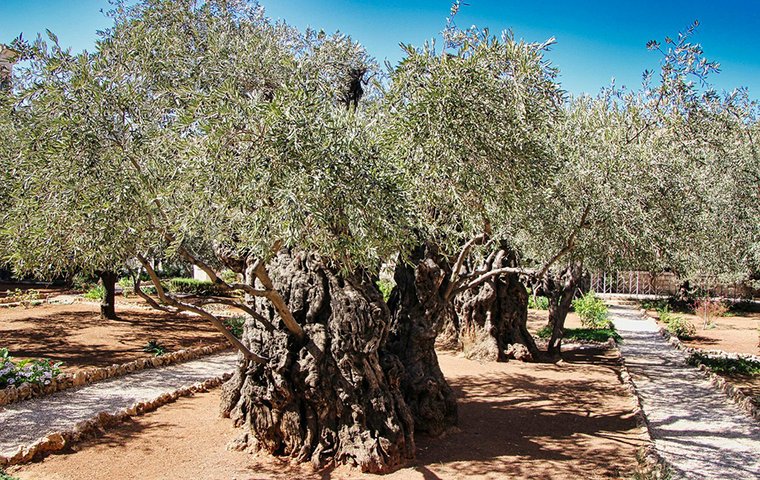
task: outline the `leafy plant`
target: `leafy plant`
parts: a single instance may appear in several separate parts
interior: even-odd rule
[[[1,467],[0,468],[0,480],[21,480],[17,477],[13,476],[9,474]]]
[[[548,310],[549,306],[549,298],[542,296],[537,296],[529,295],[528,300],[528,309],[544,310]]]
[[[245,318],[241,317],[232,317],[224,320],[225,327],[237,338],[241,338],[244,330]]]
[[[6,291],[7,295],[6,300],[10,302],[19,302],[23,307],[27,308],[33,304],[33,302],[40,299],[41,295],[39,291],[34,289],[30,289],[25,291],[21,289],[17,288],[15,289]]]
[[[84,294],[84,298],[92,300],[102,300],[105,296],[105,289],[102,285],[98,285],[91,288]]]
[[[387,302],[389,299],[392,291],[396,284],[392,281],[387,279],[379,279],[377,282],[377,286],[383,296],[384,301]]]
[[[229,269],[225,269],[220,272],[220,278],[227,283],[234,283],[238,282],[238,274],[235,272]]]
[[[12,385],[16,386],[26,383],[41,385],[49,385],[54,377],[60,374],[60,369],[62,362],[51,363],[48,359],[33,360],[29,359],[14,361],[7,348],[0,348],[0,388],[5,388]]]
[[[667,306],[666,306],[658,310],[660,321],[664,323],[668,331],[680,339],[688,339],[696,335],[696,329],[692,322],[682,316],[673,314]]]
[[[217,287],[213,282],[198,280],[190,278],[172,278],[169,282],[169,287],[171,291],[201,296],[210,296],[223,294],[224,292]]]
[[[608,319],[608,311],[607,307],[601,299],[596,296],[593,292],[588,292],[581,297],[574,299],[572,303],[573,308],[580,318],[582,325],[587,328],[592,328],[601,329],[610,328],[611,323]]]
[[[168,352],[165,346],[154,339],[149,341],[143,349],[144,352],[151,353],[158,357]]]
[[[573,340],[597,342],[603,343],[612,338],[617,342],[622,342],[622,338],[614,328],[567,328],[563,330],[563,338],[566,340]],[[537,335],[540,338],[546,339],[551,338],[552,329],[547,325],[538,330]]]
[[[701,353],[695,352],[688,357],[688,362],[693,365],[703,364],[716,373],[743,375],[760,375],[760,362],[739,357],[734,358],[728,357],[712,357]]]

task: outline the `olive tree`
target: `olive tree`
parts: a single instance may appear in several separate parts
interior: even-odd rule
[[[145,295],[137,281],[135,291],[157,309],[194,314],[214,324],[240,352],[238,370],[224,389],[222,410],[244,429],[238,445],[322,464],[342,462],[380,473],[413,453],[413,421],[398,384],[402,366],[397,358],[380,352],[390,328],[390,314],[371,278],[381,259],[404,247],[406,234],[405,192],[400,187],[398,169],[387,159],[379,145],[377,120],[359,102],[374,65],[363,50],[346,36],[296,31],[282,23],[271,23],[257,6],[235,1],[210,2],[147,0],[133,5],[116,4],[113,27],[104,33],[94,54],[73,55],[55,46],[48,50],[40,41],[29,80],[16,94],[23,147],[14,162],[17,174],[9,176],[13,209],[4,221],[7,258],[18,269],[63,268],[129,258],[136,259],[152,281],[158,296]],[[164,289],[148,258],[175,255],[204,270],[218,288],[246,295],[244,301],[232,298],[180,299]],[[242,340],[234,338],[208,306],[219,302],[248,316]],[[243,274],[244,282],[228,283],[217,275],[214,264],[224,264]],[[24,239],[14,234],[24,223]]]
[[[555,167],[547,141],[549,128],[560,111],[563,96],[555,79],[556,72],[542,56],[549,44],[532,44],[517,40],[509,31],[498,37],[475,29],[461,31],[452,25],[444,32],[445,46],[439,51],[432,41],[421,48],[405,47],[405,57],[391,73],[390,85],[386,93],[386,148],[402,168],[414,218],[416,244],[397,264],[395,275],[396,285],[389,302],[395,323],[388,349],[400,357],[407,368],[402,385],[415,417],[416,429],[438,434],[456,421],[456,407],[453,396],[439,369],[434,347],[436,340],[447,321],[454,321],[454,298],[476,288],[500,274],[518,275],[501,247],[510,248],[517,228],[515,212],[529,208],[536,194],[541,192]],[[509,343],[525,343],[536,348],[515,303],[515,295],[507,295],[503,318],[514,320],[502,326]],[[520,290],[519,281],[511,286]]]

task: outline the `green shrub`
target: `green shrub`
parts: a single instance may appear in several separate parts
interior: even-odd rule
[[[668,299],[656,299],[654,300],[643,300],[639,302],[641,308],[648,310],[654,310],[658,311],[664,308],[668,308],[669,304]]]
[[[552,330],[552,328],[548,325],[546,325],[540,329],[535,333],[538,338],[547,339],[551,338]]]
[[[71,283],[73,289],[81,292],[85,292],[89,290],[94,287],[98,283],[99,279],[96,275],[79,273],[72,278]]]
[[[97,285],[97,286],[90,288],[84,295],[85,298],[92,300],[103,300],[105,297],[105,288],[101,285]]]
[[[160,356],[166,354],[167,350],[165,346],[156,340],[150,340],[143,349],[143,351],[148,353],[152,353],[156,356]]]
[[[622,338],[613,327],[608,328],[587,328],[565,329],[564,332],[564,338],[567,340],[575,340],[599,342],[607,342],[610,338],[614,339],[618,343],[622,341]]]
[[[238,274],[230,269],[225,269],[220,272],[219,277],[225,282],[229,284],[236,283],[239,281]]]
[[[1,466],[0,469],[0,480],[20,480],[18,477],[12,476],[5,471]]]
[[[602,300],[597,297],[593,292],[588,292],[581,297],[573,300],[572,305],[573,308],[580,318],[582,325],[587,328],[595,328],[600,329],[609,328],[611,324],[608,318],[608,311],[607,307]]]
[[[688,359],[688,362],[693,365],[703,364],[716,373],[743,375],[760,375],[760,362],[739,357],[738,358],[722,357],[711,357],[707,355],[699,353],[692,353]]]
[[[383,296],[384,301],[387,302],[389,299],[392,291],[395,285],[393,281],[386,279],[381,279],[377,281],[377,286]]]
[[[696,329],[693,323],[681,316],[673,314],[667,305],[658,310],[660,321],[664,323],[668,331],[680,339],[688,339],[693,337],[696,333]]]
[[[24,383],[43,385],[49,385],[54,378],[61,373],[60,368],[62,362],[51,363],[48,359],[14,361],[6,348],[0,348],[0,388],[5,388],[11,385],[18,386]]]
[[[538,310],[548,310],[549,306],[549,298],[542,296],[537,296],[529,295],[528,300],[528,308]]]
[[[224,320],[225,327],[237,338],[241,338],[243,334],[245,322],[245,318],[241,317],[232,317]]]
[[[169,289],[173,292],[191,294],[201,296],[207,296],[220,295],[226,293],[211,281],[205,281],[188,278],[173,278],[168,281]]]

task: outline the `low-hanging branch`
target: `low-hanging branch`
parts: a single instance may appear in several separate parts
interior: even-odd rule
[[[252,352],[224,326],[223,322],[219,318],[200,307],[180,301],[165,292],[159,278],[148,261],[142,255],[138,255],[137,258],[143,266],[151,279],[156,289],[157,294],[162,303],[175,308],[180,311],[184,311],[194,313],[209,321],[226,337],[228,341],[240,351],[245,356],[246,360],[261,364],[266,363],[267,359]]]

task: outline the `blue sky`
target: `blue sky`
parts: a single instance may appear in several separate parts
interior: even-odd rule
[[[476,25],[490,28],[493,33],[511,27],[517,36],[532,41],[542,41],[553,36],[558,40],[547,57],[562,71],[560,79],[565,89],[575,94],[583,92],[595,93],[615,76],[617,84],[638,85],[643,69],[657,68],[659,57],[644,47],[647,40],[674,36],[697,18],[701,24],[693,40],[702,44],[707,58],[720,62],[722,72],[711,80],[720,90],[747,85],[753,98],[760,98],[760,53],[756,46],[760,23],[760,0],[734,0],[714,1],[700,0],[620,1],[559,1],[545,0],[541,2],[467,0],[456,19],[461,27]],[[371,54],[381,60],[397,61],[401,55],[399,42],[418,44],[438,33],[444,26],[451,0],[260,0],[271,17],[284,19],[289,23],[302,29],[307,26],[328,31],[342,30],[365,45]],[[72,46],[75,50],[92,49],[96,30],[109,26],[109,21],[99,11],[109,7],[105,0],[0,0],[0,42],[8,42],[22,31],[29,39],[48,28],[58,35],[62,44]]]

